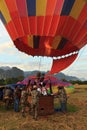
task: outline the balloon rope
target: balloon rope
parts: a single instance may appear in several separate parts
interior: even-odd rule
[[[40,72],[41,62],[41,58],[40,56],[39,65],[39,70]]]

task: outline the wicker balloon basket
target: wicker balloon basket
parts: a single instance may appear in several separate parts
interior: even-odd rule
[[[38,111],[39,115],[49,115],[54,113],[54,97],[52,96],[40,96],[39,103],[39,107]],[[30,95],[28,99],[29,103],[32,103],[32,98]]]

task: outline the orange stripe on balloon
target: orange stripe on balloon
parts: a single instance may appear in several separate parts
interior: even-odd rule
[[[53,49],[57,49],[58,46],[61,40],[61,36],[58,36],[54,37],[54,38],[52,42],[52,47]]]
[[[47,16],[49,16],[53,14],[54,12],[57,0],[47,0],[46,15]]]
[[[27,39],[28,37],[28,44],[32,49],[33,47],[33,36],[31,34],[30,36],[28,35]]]

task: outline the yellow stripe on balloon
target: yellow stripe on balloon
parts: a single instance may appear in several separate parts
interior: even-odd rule
[[[36,16],[45,16],[46,8],[46,6],[47,0],[36,0]]]
[[[53,40],[52,44],[52,48],[54,49],[58,49],[57,48],[61,40],[61,36],[56,36]]]
[[[0,9],[3,15],[3,16],[8,24],[9,21],[11,21],[11,19],[8,9],[4,0],[0,0]]]
[[[75,0],[74,4],[70,13],[70,17],[71,16],[76,19],[77,19],[81,11],[85,4],[86,2],[87,4],[87,1],[85,0]]]
[[[28,44],[32,49],[33,47],[33,36],[28,36]]]

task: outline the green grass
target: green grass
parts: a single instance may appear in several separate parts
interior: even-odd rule
[[[9,105],[9,109],[7,110],[6,111],[5,104],[3,103],[1,104],[0,105],[0,110],[1,112],[5,112],[10,111],[8,112],[13,111],[14,111],[14,107],[13,103],[10,107]],[[21,104],[19,107],[19,112],[21,109]]]
[[[70,112],[75,112],[79,110],[79,107],[75,106],[76,105],[67,104],[67,111]],[[54,105],[54,109],[56,109],[60,108],[60,105],[56,103]]]
[[[5,105],[6,104],[2,104],[1,106],[0,104],[0,111],[4,112],[13,110],[13,105],[8,108],[10,109],[6,110]]]
[[[67,108],[68,112],[75,112],[79,110],[79,107],[76,106],[71,104],[67,104]],[[4,112],[9,111],[13,111],[14,110],[13,105],[9,107],[8,111],[7,109],[6,111],[5,106],[3,103],[1,106],[0,104],[0,111]],[[54,103],[54,109],[56,109],[60,108],[60,107],[59,103],[55,102]],[[19,108],[21,111],[21,106]]]
[[[79,110],[79,107],[75,106],[76,105],[67,104],[67,108],[68,112],[75,112]]]

